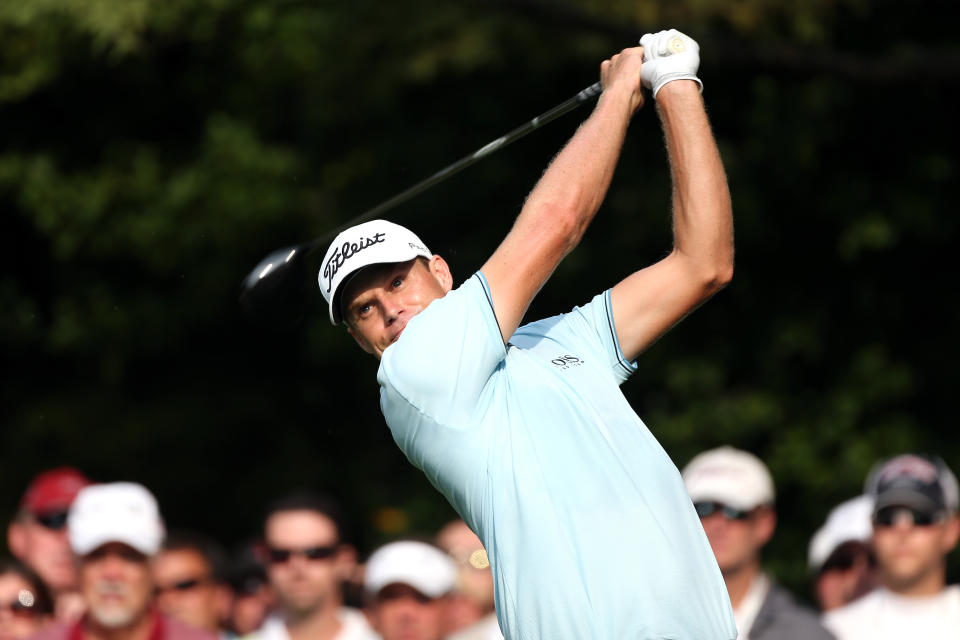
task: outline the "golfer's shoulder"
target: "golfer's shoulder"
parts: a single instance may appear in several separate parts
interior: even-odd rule
[[[488,303],[486,290],[481,280],[472,278],[458,288],[435,300],[408,322],[398,339],[383,352],[377,378],[385,392],[396,393],[424,411],[434,406],[474,401],[491,375],[506,356],[506,350],[495,318]]]

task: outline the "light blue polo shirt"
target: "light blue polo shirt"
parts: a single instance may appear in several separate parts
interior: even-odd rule
[[[622,354],[614,331],[609,290],[569,313],[524,325],[504,347],[484,276],[479,272],[460,287],[437,300],[409,321],[399,340],[384,351],[378,373],[382,411],[398,445],[480,536],[491,560],[499,622],[507,640],[733,639],[737,633],[724,583],[700,523],[674,464],[622,395],[618,386],[636,369]]]

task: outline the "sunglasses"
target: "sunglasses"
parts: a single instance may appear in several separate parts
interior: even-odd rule
[[[286,549],[274,547],[268,547],[267,552],[267,558],[271,564],[282,564],[288,562],[292,556],[299,555],[308,560],[322,560],[330,558],[338,552],[339,545],[330,545],[328,546],[316,546],[299,549]]]
[[[49,530],[54,531],[59,531],[66,527],[68,511],[58,511],[35,515],[34,518],[40,525]]]
[[[903,506],[893,506],[880,509],[873,517],[874,524],[879,527],[891,527],[903,521],[913,526],[928,526],[941,523],[944,519],[944,514],[941,512],[930,513]]]
[[[168,585],[157,585],[154,591],[157,596],[170,592],[186,592],[194,589],[197,587],[207,583],[207,579],[201,578],[192,578],[175,582]]]
[[[694,506],[698,516],[702,519],[706,518],[717,512],[721,513],[725,520],[747,520],[752,512],[749,510],[742,510],[717,502],[696,502]]]

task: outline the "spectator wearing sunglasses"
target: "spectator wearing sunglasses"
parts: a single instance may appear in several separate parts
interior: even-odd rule
[[[814,533],[808,549],[808,566],[814,578],[814,593],[821,611],[829,611],[844,606],[871,591],[877,584],[875,560],[871,545],[873,498],[868,495],[862,495],[842,503],[831,510],[823,526]]]
[[[145,487],[136,483],[119,482],[87,486],[79,492],[70,509],[68,517],[68,538],[78,566],[78,583],[86,608],[84,615],[77,621],[47,627],[34,636],[34,640],[216,640],[216,636],[192,628],[160,614],[153,605],[154,586],[150,569],[150,559],[157,551],[164,535],[164,527],[155,499]]]
[[[866,487],[875,502],[872,510],[873,544],[881,587],[848,605],[827,613],[823,619],[839,640],[880,639],[911,637],[926,640],[944,640],[960,638],[960,585],[946,586],[946,557],[957,545],[960,529],[958,517],[958,487],[956,477],[941,459],[906,453],[877,465],[868,477]]]
[[[374,627],[383,640],[441,640],[445,634],[446,610],[450,602],[449,597],[456,583],[457,571],[454,561],[440,549],[424,542],[409,540],[390,542],[376,550],[366,562],[364,586],[367,600],[367,610]]]
[[[740,640],[828,640],[833,637],[819,622],[814,612],[802,607],[761,568],[761,550],[773,536],[776,526],[774,483],[766,465],[753,454],[730,447],[721,447],[696,455],[682,471],[683,480],[715,556],[729,594]]]
[[[232,594],[225,581],[225,553],[217,542],[202,534],[186,531],[179,531],[168,534],[152,563],[152,570],[157,606],[162,613],[191,626],[215,634],[221,634],[223,625],[230,611]]]
[[[31,480],[22,497],[17,514],[7,531],[8,548],[12,554],[40,577],[53,598],[55,615],[58,620],[72,620],[80,616],[83,610],[82,599],[77,590],[77,575],[66,532],[67,512],[77,493],[91,481],[79,471],[70,467],[61,467],[40,473]]]
[[[17,560],[0,560],[0,640],[19,640],[33,635],[52,619],[52,603],[48,592],[39,577]]]
[[[269,508],[265,519],[263,552],[268,578],[276,600],[277,614],[269,617],[251,640],[371,640],[375,637],[362,612],[343,605],[343,584],[356,566],[356,550],[344,540],[345,529],[339,505],[328,496],[309,494],[297,494],[280,499]]]

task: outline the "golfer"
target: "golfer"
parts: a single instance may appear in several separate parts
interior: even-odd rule
[[[509,640],[731,639],[737,636],[731,608],[718,567],[676,467],[618,389],[637,368],[635,361],[645,348],[730,280],[733,260],[731,207],[725,176],[700,95],[698,44],[674,30],[644,36],[639,47],[625,50],[600,65],[603,90],[595,109],[549,167],[528,198],[508,235],[481,269],[456,289],[449,267],[409,230],[379,219],[345,230],[330,246],[318,276],[334,324],[343,323],[362,348],[380,359],[381,407],[396,443],[480,537],[491,559],[500,627]],[[658,104],[673,177],[673,250],[666,258],[634,273],[572,312],[520,326],[529,304],[565,255],[576,247],[607,191],[631,117],[644,104],[643,86],[649,87]]]

